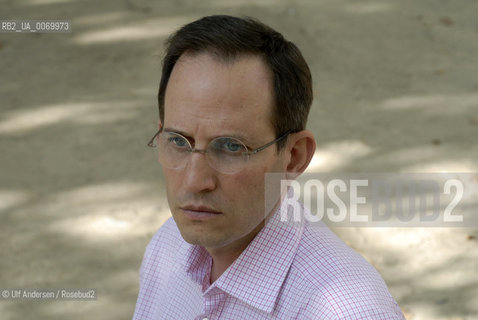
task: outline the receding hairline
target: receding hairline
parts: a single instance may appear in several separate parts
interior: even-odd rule
[[[258,59],[266,72],[265,77],[269,82],[270,86],[272,109],[276,103],[276,96],[274,78],[274,73],[266,58],[262,54],[253,52],[247,52],[239,53],[233,56],[225,56],[225,55],[213,50],[199,50],[195,51],[189,50],[181,54],[176,61],[172,69],[166,85],[165,96],[166,96],[171,76],[178,65],[182,64],[189,61],[193,61],[195,57],[196,58],[204,55],[212,58],[214,62],[226,67],[231,66],[243,59],[252,58]]]
[[[242,59],[253,58],[258,60],[264,68],[265,74],[264,80],[268,81],[270,96],[270,104],[268,110],[269,123],[274,130],[274,114],[277,102],[276,97],[274,78],[274,74],[272,69],[262,54],[253,52],[246,52],[235,54],[237,55],[227,57],[211,50],[199,50],[195,51],[189,50],[181,54],[176,61],[170,73],[164,94],[163,112],[165,113],[166,103],[166,98],[171,78],[177,66],[193,61],[196,58],[202,56],[207,56],[222,66],[229,67],[233,65]]]
[[[192,58],[197,57],[203,55],[207,55],[213,58],[217,62],[226,65],[231,65],[240,60],[248,57],[255,58],[259,58],[268,71],[269,74],[273,77],[274,74],[272,69],[263,53],[259,52],[250,51],[238,52],[233,54],[224,52],[213,47],[209,47],[198,50],[188,50],[182,53],[177,59],[171,71],[172,72],[177,64],[183,59]]]

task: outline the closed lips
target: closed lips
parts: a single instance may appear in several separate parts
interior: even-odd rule
[[[181,207],[182,210],[194,211],[199,212],[203,212],[207,213],[218,214],[222,213],[222,212],[215,210],[206,206],[184,206],[186,207]]]

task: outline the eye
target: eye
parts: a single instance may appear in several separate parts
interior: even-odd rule
[[[188,147],[188,143],[187,141],[184,137],[174,134],[169,134],[167,138],[167,143],[175,147],[179,147],[181,148]]]
[[[231,138],[217,138],[211,142],[211,147],[218,151],[230,153],[242,153],[246,151],[247,151],[244,146],[243,143],[238,140]]]

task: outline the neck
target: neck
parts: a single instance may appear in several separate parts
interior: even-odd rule
[[[273,214],[281,203],[277,203],[274,208],[268,216],[251,232],[244,237],[225,246],[217,248],[205,248],[211,256],[213,261],[212,264],[210,278],[210,284],[217,280],[227,269],[241,254],[245,250],[249,244],[262,229],[270,218],[274,215]]]
[[[221,276],[227,269],[241,254],[245,250],[249,244],[260,231],[263,227],[266,221],[262,221],[255,229],[244,237],[234,242],[223,247],[217,248],[205,248],[211,256],[213,261],[211,270],[210,279],[211,284]]]

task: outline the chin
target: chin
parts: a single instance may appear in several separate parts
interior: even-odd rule
[[[180,232],[183,239],[190,244],[195,245],[206,246],[211,240],[204,237],[204,231],[202,232],[194,231],[190,230],[189,231],[190,227],[178,226]]]
[[[197,245],[206,248],[218,248],[223,246],[228,242],[226,241],[221,241],[220,239],[216,239],[208,237],[204,237],[204,234],[196,234],[198,233],[193,234],[189,232],[181,232],[181,234],[184,240],[188,243],[192,245]]]

